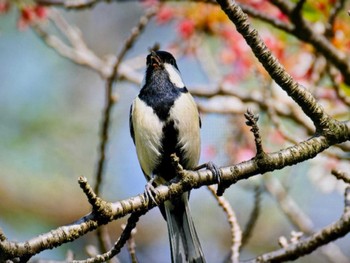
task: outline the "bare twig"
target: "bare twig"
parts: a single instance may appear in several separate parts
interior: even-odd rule
[[[218,202],[218,203],[222,208],[227,215],[227,219],[230,225],[231,229],[231,235],[232,239],[231,240],[232,244],[231,249],[231,258],[230,262],[234,263],[238,263],[239,261],[239,254],[242,238],[242,233],[234,211],[228,201],[222,196],[217,196],[216,193],[216,189],[212,186],[208,186],[208,188]]]
[[[34,255],[46,249],[56,247],[66,242],[70,242],[95,229],[100,226],[136,211],[147,211],[157,205],[150,199],[145,197],[144,193],[115,203],[109,203],[101,214],[93,212],[69,225],[59,227],[41,235],[30,239],[24,242],[14,242],[6,240],[0,241],[0,262],[11,259],[16,255],[20,257],[27,255]],[[314,157],[332,145],[343,142],[350,139],[350,122],[346,122],[338,125],[344,125],[347,129],[341,129],[337,131],[336,140],[329,141],[328,138],[321,135],[313,137],[296,145],[284,149],[274,153],[267,153],[264,159],[264,165],[258,165],[254,158],[232,166],[220,168],[221,174],[221,180],[228,184],[233,184],[240,180],[246,179],[255,175],[283,168]],[[180,195],[185,192],[203,185],[217,184],[217,177],[209,170],[201,171],[185,171],[185,177],[190,177],[190,180],[182,178],[181,180],[176,179],[172,184],[168,186],[162,185],[157,187],[155,197],[160,203],[170,198]],[[349,226],[346,224],[338,224],[339,229],[335,232],[335,236],[331,236],[333,241],[349,230],[341,228]]]
[[[333,69],[329,67],[328,69],[328,73],[337,96],[346,106],[350,107],[350,98],[345,94],[344,93],[342,89],[339,84],[338,82],[337,84],[335,73],[331,70]]]
[[[59,31],[69,42],[67,45],[59,36],[48,33],[42,24],[38,23],[33,25],[32,28],[37,35],[42,38],[45,43],[60,55],[79,65],[85,66],[95,71],[104,79],[105,79],[111,76],[116,59],[114,55],[110,54],[101,58],[90,49],[85,42],[82,34],[78,28],[69,24],[58,10],[52,8],[48,14],[50,20]],[[119,66],[119,78],[128,80],[133,83],[140,84],[143,77],[135,70],[125,63]]]
[[[331,173],[339,180],[341,180],[348,184],[350,184],[350,174],[337,170],[332,170]]]
[[[106,149],[109,137],[110,115],[115,101],[112,94],[113,90],[113,85],[114,81],[118,78],[119,73],[118,71],[122,61],[127,53],[132,47],[150,20],[156,13],[158,6],[150,9],[146,11],[145,15],[141,17],[139,21],[137,26],[133,29],[131,34],[126,41],[122,49],[117,57],[117,60],[113,68],[112,73],[108,78],[106,82],[105,107],[103,113],[103,117],[100,134],[100,138],[99,155],[97,168],[96,173],[96,178],[95,191],[97,195],[99,194],[102,178],[104,171],[105,163]]]
[[[304,112],[313,122],[318,132],[326,132],[334,122],[332,120],[324,111],[313,96],[303,87],[292,78],[285,70],[274,55],[269,50],[259,35],[256,29],[253,28],[249,22],[246,15],[236,3],[228,0],[217,0],[226,14],[236,26],[238,32],[244,37],[254,54],[259,60],[269,74],[280,87],[297,103]]]
[[[136,228],[134,228],[131,232],[130,238],[128,239],[127,244],[128,250],[131,258],[131,262],[133,263],[137,263],[138,261],[137,257],[136,256],[136,246],[135,242],[134,237],[137,231],[136,232]]]
[[[241,248],[246,245],[248,241],[251,236],[255,226],[260,213],[261,203],[261,194],[262,192],[261,187],[257,186],[255,189],[254,200],[254,207],[249,217],[249,220],[246,225],[244,229],[242,239],[242,243]]]
[[[291,243],[286,247],[260,256],[255,259],[247,261],[245,261],[251,263],[274,262],[282,262],[296,259],[304,255],[308,254],[312,252],[319,247],[347,234],[350,228],[350,201],[350,188],[348,187],[345,192],[345,203],[344,212],[340,219],[337,221],[315,233],[309,237],[300,239],[300,241],[295,243]]]
[[[150,20],[156,13],[158,6],[150,9],[146,11],[145,15],[141,17],[136,27],[133,28],[130,35],[125,42],[117,58],[116,62],[113,67],[111,75],[107,78],[106,85],[105,102],[105,106],[103,112],[103,118],[101,126],[100,137],[99,154],[97,168],[95,176],[96,180],[95,187],[95,193],[98,195],[100,191],[105,167],[106,154],[106,150],[109,138],[109,132],[111,113],[113,106],[115,103],[115,98],[113,95],[113,87],[114,81],[118,78],[119,74],[119,68],[123,59],[127,53],[133,46],[136,41]],[[98,238],[102,251],[106,251],[106,247],[101,236],[102,235],[101,230],[98,230],[97,233]]]
[[[130,238],[132,235],[133,229],[135,228],[138,221],[140,217],[141,216],[146,213],[142,212],[136,212],[131,214],[125,227],[120,237],[113,247],[112,249],[107,252],[85,260],[76,260],[72,262],[75,263],[96,263],[105,262],[111,259],[116,256],[124,245]]]
[[[246,13],[252,17],[258,19],[267,23],[273,26],[286,32],[292,33],[293,29],[293,26],[269,15],[247,5],[243,4],[240,3],[239,5],[245,13]]]
[[[70,45],[68,45],[61,40],[58,36],[50,34],[46,32],[42,24],[36,24],[32,27],[35,32],[44,40],[46,44],[52,48],[61,55],[69,59],[73,62],[90,68],[94,70],[100,74],[104,78],[110,76],[112,70],[112,66],[115,60],[115,57],[111,55],[103,59],[99,58],[92,50],[88,48],[79,29],[69,24],[60,13],[58,10],[52,9],[49,13],[49,18],[52,22],[55,27],[66,37]]]
[[[283,13],[287,15],[294,24],[294,28],[292,34],[301,40],[314,46],[314,48],[331,62],[342,74],[345,82],[349,85],[350,83],[350,65],[347,58],[346,54],[335,48],[333,44],[329,41],[325,35],[315,32],[311,23],[306,20],[300,13],[295,13],[293,12],[296,6],[297,5],[288,0],[272,0],[271,2],[279,8]]]
[[[333,29],[335,21],[337,17],[343,8],[344,8],[345,0],[336,0],[331,9],[329,13],[328,22],[326,25],[326,27],[325,36],[328,38],[333,37],[334,34]]]
[[[107,0],[35,0],[37,4],[41,5],[50,6],[58,6],[63,7],[67,9],[78,9],[91,8],[95,6],[98,2],[107,2]]]
[[[268,176],[264,178],[265,187],[270,194],[276,201],[283,212],[287,217],[292,224],[300,231],[305,234],[310,235],[314,234],[315,232],[312,220],[301,209],[294,200],[288,193],[279,180],[272,176]],[[334,243],[330,243],[325,246],[321,247],[320,251],[324,256],[328,258],[330,262],[346,262],[345,257],[338,247]]]
[[[264,154],[264,150],[263,150],[261,137],[260,135],[259,128],[257,124],[259,117],[258,115],[254,115],[254,114],[249,108],[246,113],[244,115],[247,120],[245,124],[251,127],[251,132],[253,133],[256,147],[257,155],[257,156],[262,155]]]
[[[247,109],[243,104],[252,103],[257,105],[261,110],[268,111],[272,108],[276,113],[279,117],[286,118],[294,122],[300,126],[306,129],[307,133],[311,135],[314,133],[314,127],[310,123],[307,118],[307,117],[302,114],[301,115],[301,111],[296,109],[297,106],[291,101],[291,103],[284,103],[282,106],[281,103],[272,103],[263,99],[261,93],[252,93],[248,94],[240,92],[235,89],[224,83],[217,88],[216,90],[211,87],[191,87],[191,94],[197,97],[204,98],[211,98],[223,96],[228,98],[232,96],[233,97],[238,99],[242,102],[242,108],[235,105],[233,109],[237,110],[230,110],[230,105],[223,105],[225,106],[223,110],[218,109],[217,112],[224,114],[226,113],[231,114],[237,113],[241,114]],[[208,109],[209,112],[213,112],[216,110]]]
[[[313,223],[309,217],[305,214],[295,202],[284,188],[278,179],[272,176],[264,177],[264,181],[265,187],[268,192],[272,196],[273,196],[276,201],[281,208],[283,212],[287,217],[291,223],[295,226],[301,231],[307,234],[313,234]]]

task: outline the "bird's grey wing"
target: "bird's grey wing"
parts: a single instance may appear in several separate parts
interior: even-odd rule
[[[135,137],[133,123],[132,119],[133,103],[130,107],[129,120],[129,124],[130,134],[133,140],[133,141],[135,145]]]

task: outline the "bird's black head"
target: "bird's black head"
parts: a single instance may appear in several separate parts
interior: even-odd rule
[[[154,88],[160,89],[158,88],[168,89],[169,87],[173,87],[183,89],[185,86],[182,80],[179,70],[177,66],[176,61],[172,54],[168,52],[164,51],[152,51],[147,57],[147,67],[145,77],[143,81],[142,87],[149,88],[155,89]]]
[[[173,55],[168,52],[164,51],[151,51],[151,52],[147,57],[146,63],[148,68],[157,69],[164,69],[164,63],[166,63],[170,64],[176,68],[178,71],[178,69],[175,58],[174,59]]]

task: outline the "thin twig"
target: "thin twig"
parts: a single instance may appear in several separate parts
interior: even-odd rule
[[[253,8],[248,5],[247,5],[240,3],[239,5],[245,13],[246,13],[252,17],[258,19],[271,25],[286,32],[291,33],[293,32],[294,27],[291,25],[282,21],[279,19],[271,16],[265,13],[260,11],[255,8]]]
[[[107,79],[106,83],[105,102],[105,108],[104,106],[100,135],[99,155],[98,160],[97,168],[95,176],[96,180],[94,189],[96,194],[99,195],[103,178],[104,171],[106,163],[106,150],[109,138],[109,128],[111,124],[110,120],[111,116],[112,109],[115,103],[115,98],[113,95],[113,85],[119,74],[118,70],[124,58],[127,53],[133,46],[136,41],[143,31],[150,20],[156,13],[158,9],[158,5],[155,7],[149,8],[146,12],[144,16],[141,17],[137,25],[132,29],[130,34],[118,55],[116,62],[113,68],[112,73]],[[102,234],[100,229],[97,230],[97,235],[101,249],[104,253],[106,250],[106,246],[103,241]]]
[[[0,242],[0,262],[13,259],[14,255],[21,256],[30,255],[34,255],[44,250],[49,249],[62,245],[64,243],[71,242],[100,226],[136,211],[147,211],[157,205],[149,198],[147,199],[144,193],[138,195],[113,203],[109,204],[110,211],[103,211],[103,215],[93,212],[77,220],[71,224],[62,226],[36,237],[33,237],[23,242],[16,242],[5,240]],[[281,150],[277,152],[268,153],[264,161],[265,165],[259,166],[257,160],[254,158],[232,166],[219,168],[222,174],[221,179],[228,185],[234,184],[238,181],[271,171],[281,169],[287,166],[294,165],[314,157],[333,145],[346,141],[350,139],[350,122],[340,123],[334,140],[331,141],[323,135],[314,136],[296,145]],[[169,186],[164,185],[158,186],[155,190],[157,194],[154,197],[161,202],[180,195],[185,192],[206,185],[217,184],[217,177],[209,170],[203,170],[199,171],[185,171],[186,177],[190,177],[190,180],[176,178],[174,182]],[[345,229],[341,228],[349,226],[342,224],[332,237],[332,241],[343,235],[344,231],[348,232],[348,228]]]
[[[111,249],[107,252],[85,260],[76,260],[72,262],[75,263],[96,263],[105,262],[111,259],[117,255],[125,244],[128,241],[132,234],[132,230],[135,228],[138,221],[140,217],[141,216],[145,214],[145,212],[136,212],[131,214],[123,231],[120,237],[116,243],[114,245],[112,249]]]
[[[314,234],[315,232],[312,220],[301,209],[292,197],[288,193],[279,180],[272,176],[265,176],[264,179],[265,187],[271,196],[275,199],[283,213],[286,215],[289,220],[298,230],[305,234],[310,235]],[[325,246],[321,247],[320,250],[323,255],[328,258],[330,262],[335,262],[339,263],[342,262],[346,262],[345,257],[338,247],[334,243],[330,243]]]
[[[337,170],[333,170],[331,171],[332,175],[333,175],[339,180],[341,180],[348,184],[350,184],[350,174]]]
[[[344,208],[344,212],[339,220],[326,227],[306,238],[302,238],[299,242],[291,243],[286,247],[260,256],[252,260],[246,261],[244,262],[249,263],[276,262],[291,261],[308,254],[312,252],[319,247],[323,245],[327,244],[340,237],[344,236],[348,233],[350,226],[350,188],[348,187],[345,192],[344,202],[345,202]]]
[[[114,82],[118,77],[119,72],[118,71],[122,61],[127,53],[133,46],[136,41],[143,31],[150,20],[156,13],[158,9],[158,5],[157,7],[153,7],[146,11],[145,15],[141,17],[136,27],[132,29],[131,34],[127,39],[121,51],[120,51],[115,64],[113,68],[111,76],[107,79],[106,84],[105,102],[105,106],[103,112],[103,117],[100,134],[100,138],[99,155],[97,168],[95,178],[96,178],[95,189],[95,193],[98,195],[100,191],[101,184],[105,166],[106,149],[109,137],[110,117],[111,111],[113,107],[115,101],[113,95],[113,86]]]
[[[254,54],[272,78],[300,107],[304,112],[313,122],[318,132],[323,133],[327,131],[334,122],[326,113],[321,106],[308,90],[303,87],[293,79],[291,75],[287,73],[285,69],[271,52],[266,45],[255,28],[252,27],[247,18],[247,16],[236,3],[228,0],[216,0],[229,18],[235,25],[238,31],[244,38]]]
[[[249,219],[244,229],[242,237],[242,241],[241,248],[245,246],[247,243],[252,234],[253,231],[260,213],[261,203],[261,195],[262,191],[261,187],[257,186],[255,189],[254,200],[254,206],[249,217]]]
[[[335,47],[324,34],[318,33],[314,30],[314,26],[308,21],[299,13],[294,13],[293,11],[296,5],[292,1],[286,0],[271,0],[271,2],[290,18],[294,25],[294,29],[291,33],[300,40],[310,44],[342,73],[345,83],[350,84],[350,64],[346,54]]]
[[[332,68],[328,67],[328,74],[329,76],[335,91],[337,96],[340,100],[342,102],[347,106],[350,107],[350,99],[344,92],[339,84],[336,80],[336,75],[332,70]]]
[[[217,196],[216,194],[216,190],[214,186],[208,186],[208,188],[218,202],[218,203],[222,208],[226,214],[227,215],[227,219],[230,225],[231,234],[232,240],[231,238],[232,243],[231,248],[231,262],[234,263],[238,263],[239,261],[239,253],[241,244],[242,236],[242,232],[239,225],[237,218],[234,211],[228,201],[222,196]]]
[[[67,9],[81,9],[90,8],[94,7],[97,3],[102,2],[107,2],[107,0],[35,0],[38,5],[52,6],[56,6],[63,7]]]
[[[326,25],[325,37],[329,38],[333,37],[334,34],[333,29],[335,21],[337,17],[340,13],[343,8],[344,8],[345,0],[336,0],[334,4],[332,4],[332,7],[329,13],[328,22]]]
[[[127,246],[131,260],[132,263],[137,263],[138,261],[136,254],[136,244],[134,238],[135,235],[137,231],[136,232],[136,228],[134,228],[131,232],[130,238],[129,238],[127,242]]]
[[[264,181],[265,187],[267,191],[276,201],[280,207],[291,223],[295,226],[301,231],[307,234],[313,234],[313,223],[311,219],[304,213],[284,188],[279,180],[272,176],[265,176]]]
[[[246,113],[244,115],[247,121],[246,120],[246,125],[250,126],[251,128],[250,132],[251,131],[253,133],[256,147],[257,156],[265,154],[264,153],[264,152],[262,144],[262,140],[260,134],[259,128],[257,124],[259,117],[258,115],[254,115],[254,114],[249,108]]]

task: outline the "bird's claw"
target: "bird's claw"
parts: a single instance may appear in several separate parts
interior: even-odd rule
[[[219,197],[220,196],[224,193],[225,187],[223,186],[222,181],[221,179],[222,175],[220,168],[212,162],[210,161],[197,167],[196,170],[198,170],[204,168],[205,168],[211,171],[216,179],[217,180],[218,188],[216,193]]]
[[[154,196],[156,195],[155,187],[153,185],[153,180],[152,180],[148,182],[145,187],[145,192],[146,200],[148,203],[150,198],[157,206],[158,204]]]

